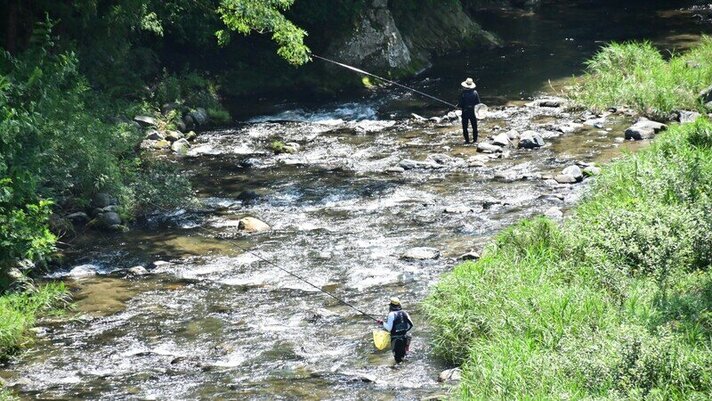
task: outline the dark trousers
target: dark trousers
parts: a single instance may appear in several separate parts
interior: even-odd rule
[[[392,348],[394,356],[396,363],[402,362],[406,355],[409,349],[411,337],[410,335],[403,335],[399,336],[392,336]]]
[[[477,119],[475,115],[474,108],[467,108],[462,110],[462,119],[463,135],[466,142],[469,142],[468,128],[468,124],[471,122],[473,130],[473,142],[476,142],[478,138],[478,132]]]

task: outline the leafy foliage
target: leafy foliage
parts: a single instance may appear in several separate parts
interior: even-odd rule
[[[37,315],[52,313],[67,305],[68,299],[68,291],[63,283],[52,283],[20,293],[5,294],[0,297],[0,358],[4,358],[9,353],[29,343],[31,339],[27,337],[27,330],[33,325]]]
[[[597,180],[587,197],[560,228],[546,217],[525,221],[501,233],[478,261],[464,263],[440,281],[426,302],[426,309],[436,329],[436,352],[452,363],[463,364],[463,380],[458,393],[460,399],[530,400],[534,399],[613,400],[703,400],[712,392],[712,313],[712,238],[711,234],[712,148],[708,147],[712,123],[703,117],[693,124],[676,127],[658,137],[651,147],[610,165]]]
[[[661,53],[648,42],[638,43],[612,43],[601,49],[587,64],[587,73],[581,82],[568,94],[576,101],[588,107],[599,110],[614,106],[629,106],[650,117],[665,120],[673,111],[681,108],[705,111],[697,96],[701,90],[707,87],[712,80],[712,38],[705,37],[699,46],[686,54],[674,55],[666,61]]]
[[[294,0],[222,0],[218,11],[222,20],[228,28],[236,31],[241,34],[246,35],[253,31],[262,32],[272,32],[272,38],[278,45],[277,53],[286,60],[295,65],[300,65],[309,61],[309,50],[304,44],[305,31],[295,25],[284,16],[283,12],[293,5]],[[224,45],[229,39],[229,32],[220,29],[217,33],[218,41]]]

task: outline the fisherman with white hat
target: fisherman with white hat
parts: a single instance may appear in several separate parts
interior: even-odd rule
[[[396,297],[391,297],[389,304],[389,313],[386,321],[378,320],[377,323],[391,333],[391,339],[392,349],[396,363],[401,363],[405,357],[409,349],[411,337],[407,332],[413,328],[413,324],[407,312],[403,311],[400,300]]]
[[[477,118],[475,112],[475,106],[481,103],[478,93],[475,89],[476,85],[472,78],[468,78],[461,83],[462,89],[458,104],[462,111],[462,120],[463,134],[466,144],[470,143],[468,131],[468,123],[471,122],[473,129],[473,143],[477,143],[478,135]]]

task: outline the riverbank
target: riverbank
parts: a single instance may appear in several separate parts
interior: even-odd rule
[[[500,233],[484,252],[480,261],[460,264],[437,285],[426,302],[426,310],[436,330],[436,352],[451,363],[463,366],[463,379],[457,392],[460,399],[582,399],[593,396],[602,399],[704,399],[712,389],[712,359],[709,352],[712,275],[709,269],[712,260],[710,212],[712,208],[712,124],[704,117],[691,124],[678,126],[659,136],[651,147],[606,166],[584,200],[560,226],[547,218],[528,219]]]

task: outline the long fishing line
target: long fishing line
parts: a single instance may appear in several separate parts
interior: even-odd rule
[[[411,88],[407,86],[391,80],[382,77],[358,68],[323,57],[312,53],[311,56],[318,59],[340,66],[359,73],[374,77],[388,83],[405,89],[429,98],[454,108],[457,108],[457,106],[451,103],[436,97],[424,92]]]
[[[233,247],[241,251],[252,255],[264,262],[273,266],[305,283],[345,305],[355,310],[365,316],[377,322],[379,320],[371,315],[363,311],[352,304],[342,299],[312,283],[303,277],[267,259],[255,252],[241,247],[235,244],[234,241],[230,241],[233,242]],[[201,227],[200,229],[207,233],[211,231]]]

